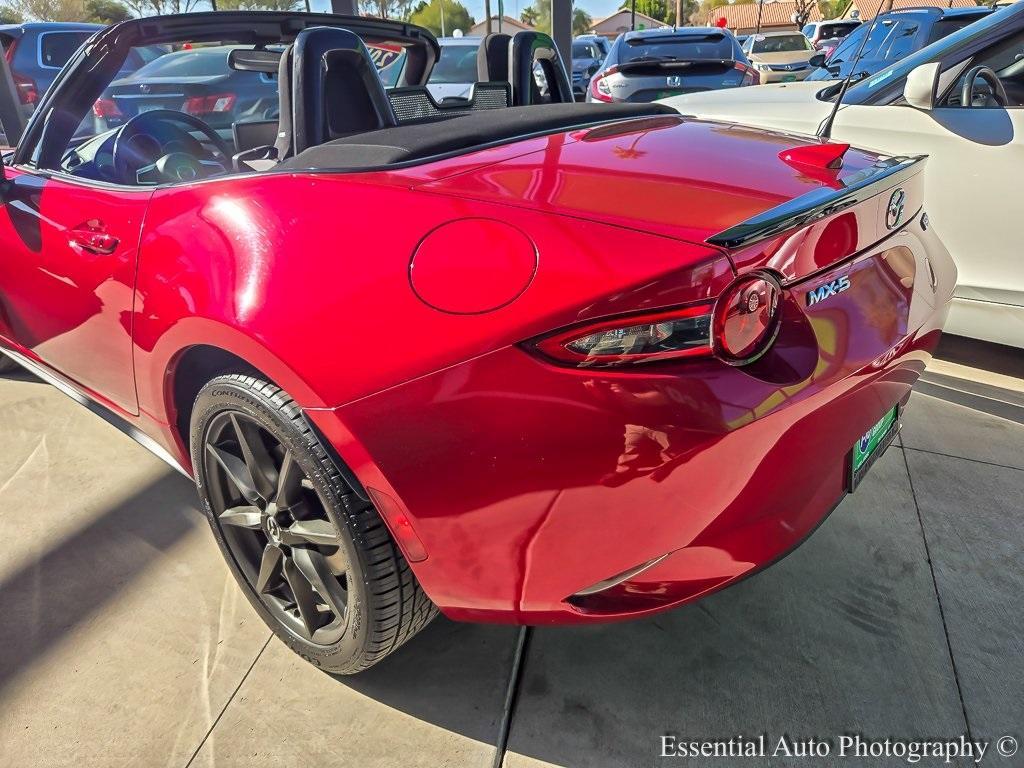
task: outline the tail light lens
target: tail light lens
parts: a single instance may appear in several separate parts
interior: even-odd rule
[[[110,98],[100,98],[94,104],[92,108],[93,113],[96,117],[103,118],[109,118],[122,116],[122,114],[118,106],[114,100]]]
[[[741,84],[741,86],[752,85],[756,85],[760,84],[760,75],[756,69],[748,66],[741,62],[736,62],[733,68],[742,73],[743,77]]]
[[[712,347],[717,357],[732,365],[741,365],[752,362],[765,353],[777,335],[780,322],[780,309],[781,287],[774,277],[765,273],[759,273],[738,279],[719,297],[714,309],[712,331]]]
[[[12,73],[13,80],[17,89],[19,100],[22,104],[37,104],[39,95],[35,81],[28,77],[23,75]]]
[[[562,332],[538,341],[536,347],[550,358],[579,367],[617,366],[650,361],[711,355],[711,304],[702,304],[668,311],[615,318]]]
[[[592,97],[599,101],[606,102],[612,102],[615,100],[612,94],[610,86],[607,81],[607,77],[616,71],[614,67],[611,67],[601,74],[592,78],[590,82],[590,90]]]
[[[236,94],[223,93],[206,96],[190,97],[185,102],[183,111],[196,116],[209,114],[230,112],[236,102]]]

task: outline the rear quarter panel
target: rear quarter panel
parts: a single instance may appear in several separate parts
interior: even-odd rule
[[[716,295],[733,275],[728,259],[712,249],[608,226],[506,206],[417,191],[370,174],[285,175],[281,174],[178,186],[156,192],[143,232],[133,321],[140,408],[164,422],[174,421],[168,394],[175,356],[193,344],[212,344],[238,355],[269,375],[305,408],[333,407],[573,322],[621,311],[691,301]],[[410,284],[410,260],[424,236],[446,221],[486,217],[512,226],[529,237],[536,251],[536,270],[523,294],[496,311],[467,315],[438,311],[419,299]],[[451,273],[454,289],[474,293],[476,270]],[[679,273],[671,291],[656,286],[658,277]],[[488,260],[487,252],[460,255],[460,259]]]

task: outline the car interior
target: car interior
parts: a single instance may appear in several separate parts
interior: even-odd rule
[[[229,174],[304,169],[363,170],[421,161],[546,132],[629,117],[676,113],[670,107],[654,104],[577,104],[564,67],[550,36],[531,31],[488,35],[478,48],[478,78],[468,98],[436,102],[425,85],[427,74],[386,89],[363,41],[355,32],[340,27],[316,26],[299,31],[287,47],[262,45],[232,50],[227,62],[230,69],[259,72],[276,80],[279,104],[275,117],[234,121],[227,137],[191,113],[169,109],[142,111],[115,128],[67,144],[59,163],[63,173],[123,185],[155,185]],[[435,124],[446,122],[443,132]]]
[[[942,78],[947,85],[939,104],[948,107],[964,106],[997,108],[1001,107],[1016,108],[1024,106],[1024,35],[1016,35],[1006,39],[975,56],[949,68]]]

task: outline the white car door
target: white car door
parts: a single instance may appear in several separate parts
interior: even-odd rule
[[[941,108],[926,112],[909,106],[848,106],[839,111],[834,126],[832,138],[890,154],[929,154],[925,178],[925,201],[930,221],[956,261],[959,270],[956,298],[947,327],[949,332],[1015,346],[1024,346],[1024,255],[1021,233],[1024,222],[1024,108]]]

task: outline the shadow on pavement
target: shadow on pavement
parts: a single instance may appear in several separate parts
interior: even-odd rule
[[[155,551],[168,550],[196,525],[184,510],[196,508],[195,488],[186,480],[168,471],[157,480],[137,490],[134,494],[68,536],[52,543],[42,556],[29,562],[0,583],[0,693],[20,673],[104,605],[117,599],[119,591],[153,564]]]

